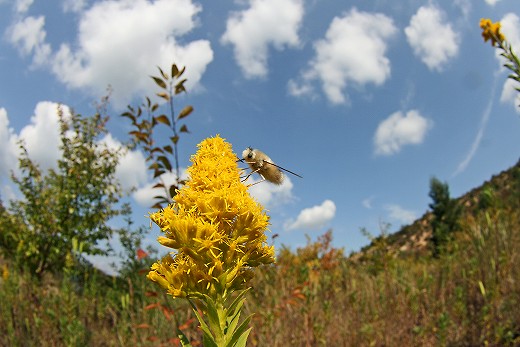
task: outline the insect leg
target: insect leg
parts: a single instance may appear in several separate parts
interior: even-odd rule
[[[246,181],[249,177],[260,170],[261,169],[255,169],[257,170],[252,170],[243,180],[242,178],[242,182]],[[263,177],[261,174],[259,175]]]

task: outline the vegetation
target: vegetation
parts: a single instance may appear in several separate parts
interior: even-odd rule
[[[431,222],[432,230],[432,237],[431,237],[433,252],[434,256],[438,257],[448,247],[454,233],[458,226],[458,221],[460,213],[460,207],[455,200],[450,198],[449,188],[447,183],[442,183],[435,177],[430,180],[430,191],[429,195],[433,202],[429,206],[432,210],[433,218]]]
[[[97,114],[93,117],[86,118],[76,114],[66,115],[60,106],[58,111],[59,117],[62,158],[58,160],[56,167],[44,172],[31,160],[23,143],[20,143],[21,155],[19,162],[21,177],[13,176],[14,181],[24,198],[13,202],[8,213],[3,207],[0,219],[1,232],[0,243],[2,252],[17,265],[40,277],[47,271],[58,272],[62,270],[67,260],[71,261],[73,246],[81,247],[81,254],[87,255],[108,254],[107,245],[99,244],[116,234],[124,235],[130,232],[126,229],[115,229],[108,224],[111,219],[118,216],[128,216],[130,212],[128,205],[116,205],[124,194],[115,177],[115,171],[121,152],[98,142],[99,136],[103,131],[107,118]]]
[[[184,183],[180,173],[178,144],[181,133],[190,133],[185,123],[178,128],[179,121],[190,115],[194,110],[191,105],[187,105],[177,114],[175,113],[174,100],[175,96],[186,92],[185,85],[187,79],[182,77],[186,67],[179,69],[176,64],[172,64],[170,73],[166,73],[159,67],[160,76],[150,76],[161,91],[155,94],[165,101],[168,109],[167,113],[160,113],[161,109],[159,104],[146,97],[144,102],[138,107],[128,106],[128,110],[120,115],[129,119],[133,128],[129,133],[132,138],[131,147],[139,147],[145,152],[146,161],[150,164],[148,168],[153,174],[153,178],[160,181],[153,187],[160,190],[159,195],[155,196],[156,202],[151,208],[159,209],[170,204],[177,191]],[[171,136],[163,136],[157,133],[161,126],[171,132]],[[171,174],[175,176],[173,184],[166,182],[163,174]],[[168,141],[159,141],[162,136]]]
[[[147,252],[140,248],[141,230],[113,229],[108,224],[112,217],[127,216],[129,208],[121,204],[122,192],[113,175],[120,153],[102,146],[96,141],[107,120],[99,115],[89,118],[73,115],[67,120],[61,112],[61,136],[63,156],[56,168],[44,173],[32,162],[21,143],[20,177],[12,177],[25,198],[6,207],[0,202],[0,346],[148,346],[211,343],[213,333],[222,337],[230,332],[238,340],[249,333],[249,345],[257,346],[520,346],[520,239],[520,162],[458,199],[451,199],[447,184],[432,178],[430,189],[432,211],[395,234],[371,237],[372,243],[361,252],[348,256],[340,249],[332,247],[332,232],[328,232],[315,241],[295,250],[284,247],[279,251],[276,264],[271,264],[272,252],[264,248],[266,256],[248,250],[264,244],[263,234],[251,233],[261,241],[239,251],[233,240],[190,238],[185,243],[162,223],[179,224],[179,215],[170,220],[163,215],[179,213],[182,208],[167,208],[154,214],[154,221],[167,231],[159,241],[193,257],[166,257],[154,264]],[[177,182],[172,185],[162,181],[156,185],[164,191],[157,199],[158,206],[175,196],[176,201],[191,200],[189,213],[202,209],[199,220],[214,212],[220,219],[219,199],[197,200],[202,194],[186,183],[184,193],[175,190],[181,185],[177,150],[178,136],[176,122],[190,114],[194,108],[187,106],[175,118],[172,97],[184,91],[182,71],[173,65],[169,75],[159,69],[161,77],[152,77],[162,90],[159,94],[170,107],[170,117],[153,115],[160,108],[148,98],[142,107],[132,108],[124,115],[132,121],[134,145],[142,145],[155,178],[167,172],[175,173]],[[108,252],[101,245],[118,232],[126,254],[119,277],[110,277],[89,266],[82,255]],[[518,61],[496,23],[482,20],[483,37],[502,50],[516,81],[520,71]],[[207,298],[223,289],[228,284],[241,291],[230,311],[209,318],[209,328],[201,316],[219,311]],[[153,129],[159,124],[169,125],[174,135],[168,144],[156,145]],[[174,259],[178,264],[199,261],[194,269],[202,280],[182,277],[192,273],[170,265]],[[221,255],[235,253],[242,257],[236,261],[237,274],[222,265]],[[259,263],[270,264],[258,268],[250,283],[252,290],[245,290],[246,279],[250,280],[250,257],[253,252]],[[226,226],[241,219],[225,210]],[[202,293],[197,299],[172,300],[171,296],[182,298],[195,292]],[[241,310],[247,318],[239,322],[236,312]],[[243,205],[224,201],[227,209]],[[227,276],[218,276],[218,284],[211,275],[220,271]],[[175,172],[169,157],[174,156]],[[194,242],[205,243],[196,249]],[[183,125],[178,132],[188,132]],[[147,276],[161,285],[154,285]],[[204,271],[211,269],[210,278]],[[246,329],[249,321],[253,330]]]
[[[255,346],[325,346],[336,345],[359,346],[406,345],[515,346],[520,343],[520,313],[517,308],[520,303],[520,221],[520,163],[457,200],[465,207],[459,219],[460,226],[453,236],[452,251],[433,258],[430,253],[400,252],[390,240],[379,242],[378,252],[364,251],[364,257],[344,255],[342,250],[331,247],[331,232],[304,247],[294,250],[281,248],[275,265],[262,268],[257,271],[245,303],[244,314],[254,313],[249,344]],[[64,272],[63,276],[47,278],[41,283],[7,263],[3,263],[4,274],[0,287],[0,345],[18,346],[35,345],[51,346],[80,345],[112,346],[131,345],[179,345],[176,328],[181,329],[194,346],[200,345],[202,338],[196,319],[186,302],[173,300],[145,277],[151,263],[149,258],[133,259],[135,269],[145,270],[127,272],[124,277],[110,278],[94,270]],[[489,196],[484,208],[480,202],[482,196]]]

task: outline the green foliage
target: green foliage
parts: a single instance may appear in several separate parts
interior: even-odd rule
[[[438,257],[441,252],[445,251],[453,237],[453,233],[458,227],[458,221],[461,213],[461,209],[456,200],[450,198],[449,188],[447,183],[440,182],[437,178],[433,177],[430,181],[430,190],[429,195],[433,202],[428,205],[432,209],[433,219],[431,223],[432,227],[432,245],[434,255]]]
[[[108,224],[109,220],[117,216],[128,215],[130,211],[128,205],[116,206],[122,196],[122,190],[115,177],[115,171],[121,151],[112,149],[98,142],[100,134],[104,131],[107,119],[98,114],[93,117],[82,117],[76,114],[71,115],[69,120],[59,108],[60,137],[62,157],[57,161],[57,167],[44,172],[31,160],[23,143],[20,143],[21,155],[19,159],[20,176],[11,176],[25,199],[11,202],[10,211],[3,211],[1,221],[1,250],[9,257],[16,260],[17,264],[40,277],[47,271],[58,272],[63,269],[67,256],[73,251],[73,242],[82,243],[82,253],[90,255],[107,255],[107,245],[102,245],[116,232],[124,234],[126,230],[116,230]]]
[[[158,66],[160,76],[150,76],[161,91],[155,94],[165,101],[168,108],[168,115],[160,112],[160,105],[151,101],[149,97],[145,97],[145,102],[136,108],[129,105],[128,110],[120,115],[129,119],[134,129],[128,133],[132,138],[132,146],[140,146],[146,154],[146,159],[149,164],[148,169],[153,172],[153,177],[157,178],[166,173],[175,173],[176,183],[168,184],[161,179],[154,187],[163,191],[155,197],[156,203],[151,207],[159,209],[170,203],[177,190],[184,183],[180,175],[178,144],[180,137],[180,133],[189,133],[187,126],[178,122],[190,115],[194,109],[191,105],[185,106],[176,116],[174,105],[174,96],[186,92],[184,84],[188,80],[182,77],[186,68],[178,69],[177,64],[172,64],[170,73],[166,73]],[[165,126],[172,136],[164,136],[158,133],[156,127],[160,125]],[[158,138],[165,138],[169,140],[161,144]],[[173,156],[173,164],[169,157]]]
[[[460,222],[460,231],[453,236],[454,252],[441,254],[434,260],[428,256],[418,257],[402,254],[391,257],[384,253],[384,271],[375,271],[365,263],[345,256],[341,250],[331,246],[331,232],[293,251],[283,247],[276,265],[260,269],[253,281],[242,311],[246,316],[254,312],[248,346],[434,346],[438,345],[461,346],[518,346],[520,342],[520,312],[517,308],[520,301],[520,251],[517,246],[520,242],[520,213],[516,206],[505,206],[469,215]],[[204,338],[191,308],[180,300],[173,300],[164,293],[154,291],[148,280],[136,271],[123,278],[109,278],[94,271],[67,274],[63,279],[40,283],[14,269],[0,283],[0,345],[24,345],[59,346],[76,343],[80,345],[135,346],[180,345],[177,329],[181,329],[183,345],[200,346]],[[143,270],[148,266],[143,258]]]

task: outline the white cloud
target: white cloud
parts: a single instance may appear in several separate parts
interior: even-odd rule
[[[248,178],[244,183],[247,184],[254,184],[254,185],[249,188],[249,193],[260,203],[265,206],[271,207],[286,203],[293,199],[292,192],[293,184],[290,178],[285,173],[284,179],[281,185],[277,185],[266,181],[256,184],[255,183],[260,181],[260,178],[258,178],[254,175]]]
[[[175,173],[167,172],[159,177],[157,181],[149,182],[139,187],[132,195],[135,201],[141,206],[145,207],[149,207],[153,205],[156,201],[153,196],[163,195],[163,192],[158,188],[153,188],[154,185],[159,181],[163,182],[166,186],[177,183],[177,179]],[[184,180],[187,176],[186,169],[182,169],[180,173],[181,176]]]
[[[472,4],[471,0],[455,0],[454,3],[454,5],[458,7],[460,10],[463,16],[464,20],[468,21],[467,20],[469,17],[470,12],[471,14],[472,8]]]
[[[9,177],[11,170],[15,168],[17,162],[16,155],[17,149],[16,142],[16,138],[12,128],[9,127],[9,121],[8,117],[7,112],[4,108],[0,108],[0,180],[5,177]]]
[[[29,16],[14,23],[7,31],[8,40],[16,47],[17,47],[21,54],[25,56],[33,54],[33,63],[36,65],[41,65],[47,60],[51,52],[50,44],[45,43],[46,32],[44,31],[45,19],[43,16],[35,17]]]
[[[406,113],[406,115],[401,112],[395,112],[379,124],[374,137],[375,153],[382,155],[389,155],[397,153],[401,150],[402,146],[412,144],[418,144],[422,143],[429,128],[431,128],[432,122],[424,117],[416,110],[411,110]]]
[[[2,108],[0,110],[0,181],[9,177],[12,171],[19,177],[18,160],[20,152],[18,141],[22,139],[25,144],[29,157],[44,170],[56,167],[56,161],[60,154],[59,145],[58,114],[58,104],[46,101],[38,103],[31,118],[30,124],[26,125],[17,135],[9,126],[9,122],[6,110]],[[10,200],[15,198],[15,194],[11,186],[7,185],[0,187],[2,196],[6,197]],[[67,106],[61,106],[66,118],[69,111]]]
[[[71,12],[78,13],[82,11],[86,6],[88,1],[84,0],[63,0],[62,7],[64,12]]]
[[[373,197],[369,197],[362,200],[362,206],[368,209],[372,209],[372,207]]]
[[[286,230],[305,229],[316,229],[320,228],[324,226],[328,223],[334,218],[336,210],[336,206],[333,201],[329,200],[325,200],[321,205],[319,205],[304,209],[300,212],[296,220],[290,220],[286,222],[284,226]]]
[[[316,80],[320,81],[324,92],[330,102],[337,104],[345,103],[348,97],[343,90],[351,83],[358,87],[370,83],[377,85],[383,84],[390,77],[390,61],[385,55],[387,48],[387,40],[396,34],[397,30],[390,18],[382,14],[374,14],[361,12],[354,9],[340,17],[335,17],[332,21],[324,38],[314,43],[315,57],[310,61],[308,69],[298,77],[299,82],[291,80],[288,86],[290,93],[295,96],[301,96],[307,94],[312,94],[312,81]]]
[[[507,40],[512,46],[514,51],[517,52],[520,50],[520,19],[515,13],[509,13],[504,16],[500,22],[501,24],[501,31],[506,36]],[[520,97],[518,92],[515,88],[520,87],[519,83],[508,78],[504,83],[501,95],[501,101],[513,104],[517,112],[520,113]],[[502,51],[496,50],[497,59],[499,60],[501,65],[505,62],[505,59],[498,54]],[[508,75],[511,70],[507,70]]]
[[[452,177],[456,176],[465,170],[473,158],[477,151],[479,147],[483,137],[483,135],[492,112],[494,103],[494,98],[498,77],[496,73],[492,86],[492,90],[489,94],[490,96],[488,100],[487,105],[482,114],[481,119],[477,133],[468,153],[467,154],[464,159],[460,162],[452,176]]]
[[[52,64],[53,71],[62,82],[73,88],[85,88],[91,90],[98,96],[103,95],[109,83],[113,89],[112,99],[117,106],[122,106],[129,101],[134,94],[148,90],[153,86],[148,75],[156,73],[155,66],[169,67],[173,61],[180,66],[188,65],[185,76],[188,80],[185,86],[190,90],[198,84],[207,66],[213,59],[213,53],[208,40],[196,40],[181,46],[176,39],[192,31],[196,24],[195,16],[202,8],[188,0],[160,0],[151,2],[144,0],[98,2],[81,15],[79,27],[77,49],[73,51],[69,44],[62,44]]]
[[[485,2],[489,5],[493,6],[498,2],[500,1],[498,0],[485,0]]]
[[[46,101],[42,101],[37,104],[34,111],[34,115],[31,117],[30,124],[26,125],[20,132],[19,136],[24,142],[30,158],[40,165],[43,170],[56,167],[56,162],[61,155],[59,147],[60,146],[58,114],[60,106],[65,117],[69,117],[71,110],[66,106],[57,104],[57,103]]]
[[[18,141],[23,140],[30,158],[44,170],[55,167],[62,154],[59,147],[61,144],[58,117],[58,107],[61,107],[66,119],[70,117],[70,109],[66,106],[47,101],[38,103],[29,124],[23,127],[19,134],[14,133],[12,128],[9,128],[9,120],[5,109],[0,107],[0,180],[9,176],[12,169],[17,174],[19,150]],[[153,201],[153,196],[157,195],[157,190],[152,190],[153,183],[148,182],[146,163],[144,156],[141,151],[127,151],[120,157],[116,172],[116,177],[126,191],[137,188],[133,196],[140,205],[150,207]],[[122,144],[109,133],[98,142],[114,150],[122,149]],[[174,182],[175,176],[166,174],[160,177],[168,184]],[[2,191],[6,192],[7,187],[1,187]],[[187,173],[183,172],[184,178]]]
[[[18,13],[23,13],[27,12],[30,7],[34,1],[35,0],[16,0],[15,5],[15,11]]]
[[[232,13],[227,21],[226,30],[221,39],[222,44],[233,44],[235,57],[246,78],[265,77],[267,73],[268,47],[272,46],[281,51],[285,46],[295,47],[300,44],[298,32],[303,17],[304,9],[302,0],[250,0],[250,7],[246,10]]]
[[[116,107],[123,107],[137,94],[144,93],[155,87],[148,75],[157,74],[156,65],[167,69],[173,62],[180,66],[188,65],[184,77],[188,79],[186,86],[188,90],[196,89],[208,65],[213,59],[213,53],[208,40],[195,40],[180,45],[178,38],[187,34],[196,27],[196,16],[203,8],[189,0],[159,0],[152,2],[145,0],[121,1],[109,0],[95,3],[87,10],[79,14],[79,24],[77,38],[74,44],[62,43],[57,51],[51,52],[50,46],[45,42],[44,17],[28,17],[14,24],[10,32],[10,41],[25,54],[34,53],[33,59],[35,63],[49,67],[58,79],[69,87],[83,89],[98,97],[105,95],[107,86],[111,86],[113,90],[111,99]]]
[[[385,206],[385,210],[389,213],[389,217],[392,219],[397,221],[403,224],[409,224],[416,220],[417,217],[414,211],[407,210],[398,205],[392,204],[389,205]]]
[[[140,186],[147,183],[147,167],[145,158],[142,152],[138,150],[132,151],[126,150],[120,158],[116,170],[116,177],[121,184],[124,190],[129,190]],[[106,144],[109,149],[116,150],[121,150],[122,146],[121,142],[116,139],[109,133],[104,138],[100,140],[100,143]]]
[[[416,14],[411,18],[409,26],[405,30],[408,42],[413,49],[415,54],[427,65],[430,70],[434,70],[441,71],[448,61],[457,55],[458,51],[459,35],[452,29],[451,24],[444,22],[444,13],[439,9],[433,5],[427,5],[419,8]]]

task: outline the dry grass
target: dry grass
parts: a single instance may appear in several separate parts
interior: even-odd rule
[[[315,242],[293,252],[283,248],[278,258],[278,264],[258,272],[253,284],[254,289],[246,303],[246,311],[255,312],[253,331],[249,341],[252,346],[489,346],[520,346],[520,228],[520,212],[500,210],[478,217],[468,217],[449,252],[437,260],[427,256],[410,256],[380,249],[362,262],[354,262],[330,245],[331,234],[326,234]],[[137,273],[125,279],[109,278],[93,273],[64,275],[62,279],[49,279],[39,282],[12,269],[9,276],[0,282],[0,346],[145,346],[178,345],[176,330],[178,326],[193,339],[193,345],[200,345],[200,335],[187,305],[182,301],[175,301],[159,292],[153,284]]]

